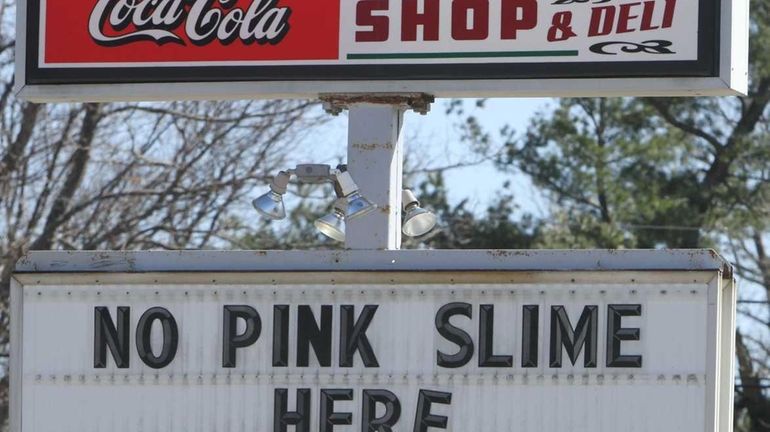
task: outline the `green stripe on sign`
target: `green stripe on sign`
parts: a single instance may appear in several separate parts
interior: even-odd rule
[[[578,50],[553,50],[551,51],[507,51],[485,52],[458,52],[436,53],[373,53],[347,54],[347,60],[393,59],[430,59],[453,58],[501,58],[524,57],[559,57],[578,56]]]

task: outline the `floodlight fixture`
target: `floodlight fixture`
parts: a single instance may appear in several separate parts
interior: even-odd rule
[[[345,242],[345,214],[347,203],[345,199],[339,199],[335,201],[333,211],[314,222],[315,227],[324,235],[340,242]]]
[[[364,196],[360,192],[358,187],[353,180],[351,175],[346,171],[339,171],[336,175],[338,194],[346,198],[347,202],[347,207],[345,215],[347,220],[363,216],[376,210],[377,206]]]
[[[402,203],[404,214],[404,221],[402,227],[402,232],[409,237],[417,237],[425,235],[433,229],[437,223],[437,219],[436,215],[420,206],[420,203],[412,191],[408,189],[404,189],[402,193]]]
[[[283,196],[286,192],[291,176],[291,172],[281,171],[272,181],[270,187],[270,191],[253,200],[252,204],[259,213],[265,217],[274,220],[279,220],[286,217],[285,207],[283,201]]]
[[[253,200],[252,204],[257,211],[263,216],[272,220],[279,220],[286,217],[285,207],[282,199],[282,195],[271,190],[259,197]]]
[[[292,169],[282,171],[273,179],[268,192],[254,200],[252,204],[261,215],[274,220],[282,219],[286,217],[285,207],[282,199],[292,178],[296,176],[297,182],[311,184],[332,183],[337,197],[332,212],[322,217],[314,222],[315,227],[323,234],[337,241],[344,242],[346,221],[369,214],[378,207],[363,195],[349,173],[345,165],[340,165],[334,170],[329,165],[315,164],[301,164]]]
[[[376,210],[377,206],[370,201],[359,192],[357,191],[347,197],[348,202],[346,215],[346,219],[352,219],[366,215]]]

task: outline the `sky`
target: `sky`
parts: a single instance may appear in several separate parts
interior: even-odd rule
[[[410,111],[405,114],[403,130],[406,153],[411,160],[408,165],[418,164],[422,169],[449,166],[478,159],[467,145],[460,142],[460,132],[457,125],[458,117],[446,114],[449,99],[437,99],[428,115],[421,115]],[[486,207],[503,189],[502,185],[506,180],[510,180],[521,211],[544,215],[546,203],[524,175],[499,173],[489,161],[478,165],[453,169],[446,174],[450,203],[455,204],[466,198],[470,199],[468,208],[482,214]],[[553,104],[553,99],[539,98],[501,98],[487,100],[483,108],[476,108],[474,100],[465,100],[466,113],[475,113],[480,122],[499,145],[498,132],[506,123],[519,133],[525,131],[530,119],[538,111],[548,110]],[[343,113],[311,133],[306,134],[302,139],[296,162],[326,163],[334,165],[345,158],[347,139],[347,115]]]

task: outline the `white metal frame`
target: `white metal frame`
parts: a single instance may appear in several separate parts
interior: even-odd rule
[[[545,79],[497,80],[418,80],[305,81],[167,83],[76,85],[26,85],[25,75],[26,53],[26,0],[18,0],[17,6],[16,73],[16,92],[21,98],[36,102],[65,102],[88,101],[98,102],[119,101],[302,98],[314,98],[324,94],[377,93],[429,93],[437,97],[538,97],[653,96],[713,96],[746,94],[748,90],[748,58],[749,8],[747,0],[721,0],[721,41],[718,77],[694,78]]]
[[[719,351],[721,355],[720,362],[720,399],[718,403],[723,409],[718,423],[720,431],[732,431],[734,414],[735,359],[737,302],[737,280],[731,276],[722,279],[721,288],[722,294],[722,315],[723,325],[720,339],[722,346]]]
[[[670,97],[677,96],[723,96],[747,93],[747,73],[742,76],[738,71],[747,69],[737,65],[722,66],[731,71],[730,75],[714,78],[653,78],[631,79],[557,79],[523,80],[409,81],[363,81],[372,92],[400,93],[428,92],[437,97],[451,98],[530,97],[605,97],[628,96]],[[365,91],[359,82],[319,82],[299,81],[293,82],[177,83],[147,84],[72,85],[42,86],[38,85],[20,86],[16,93],[23,99],[35,102],[73,102],[82,101],[101,102],[124,101],[199,100],[225,100],[295,98],[310,99],[326,93],[353,93]]]
[[[324,271],[502,271],[661,271],[674,270],[697,271],[721,271],[726,278],[732,277],[732,266],[713,250],[685,250],[400,250],[277,251],[30,251],[17,262],[15,274],[60,273],[162,273],[190,271],[203,272],[301,272]]]
[[[9,397],[9,425],[11,431],[22,431],[22,418],[21,414],[22,406],[23,348],[22,343],[23,337],[23,286],[17,279],[12,277],[11,282],[10,311],[11,316],[10,329],[10,335],[11,345],[9,361],[9,394],[14,396]]]
[[[715,396],[707,401],[705,425],[708,431],[728,432],[732,430],[733,368],[736,293],[731,266],[712,250],[649,251],[527,251],[482,250],[476,251],[349,251],[341,252],[269,251],[246,252],[202,251],[165,252],[31,252],[19,261],[11,285],[11,430],[22,432],[21,407],[23,291],[36,285],[170,284],[174,283],[215,285],[219,284],[290,283],[325,284],[374,284],[388,281],[393,284],[418,283],[448,284],[481,283],[615,283],[625,279],[630,285],[648,275],[675,283],[702,283],[708,285],[708,328],[703,330],[709,332],[707,394]]]

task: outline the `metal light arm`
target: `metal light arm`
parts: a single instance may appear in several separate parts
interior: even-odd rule
[[[358,191],[359,189],[349,172],[341,165],[334,169],[331,166],[322,164],[301,164],[292,169],[280,171],[273,180],[270,186],[271,190],[280,194],[285,194],[289,183],[293,177],[300,183],[307,184],[313,184],[332,183],[339,198],[340,197],[346,197]]]
[[[292,173],[292,169],[287,171],[281,171],[275,176],[270,185],[270,188],[272,191],[282,195],[286,193],[288,185],[291,179]]]
[[[337,170],[333,170],[335,171],[333,175],[334,177],[335,186],[339,188],[338,193],[341,197],[346,197],[358,191],[359,189],[349,172],[345,171]]]

